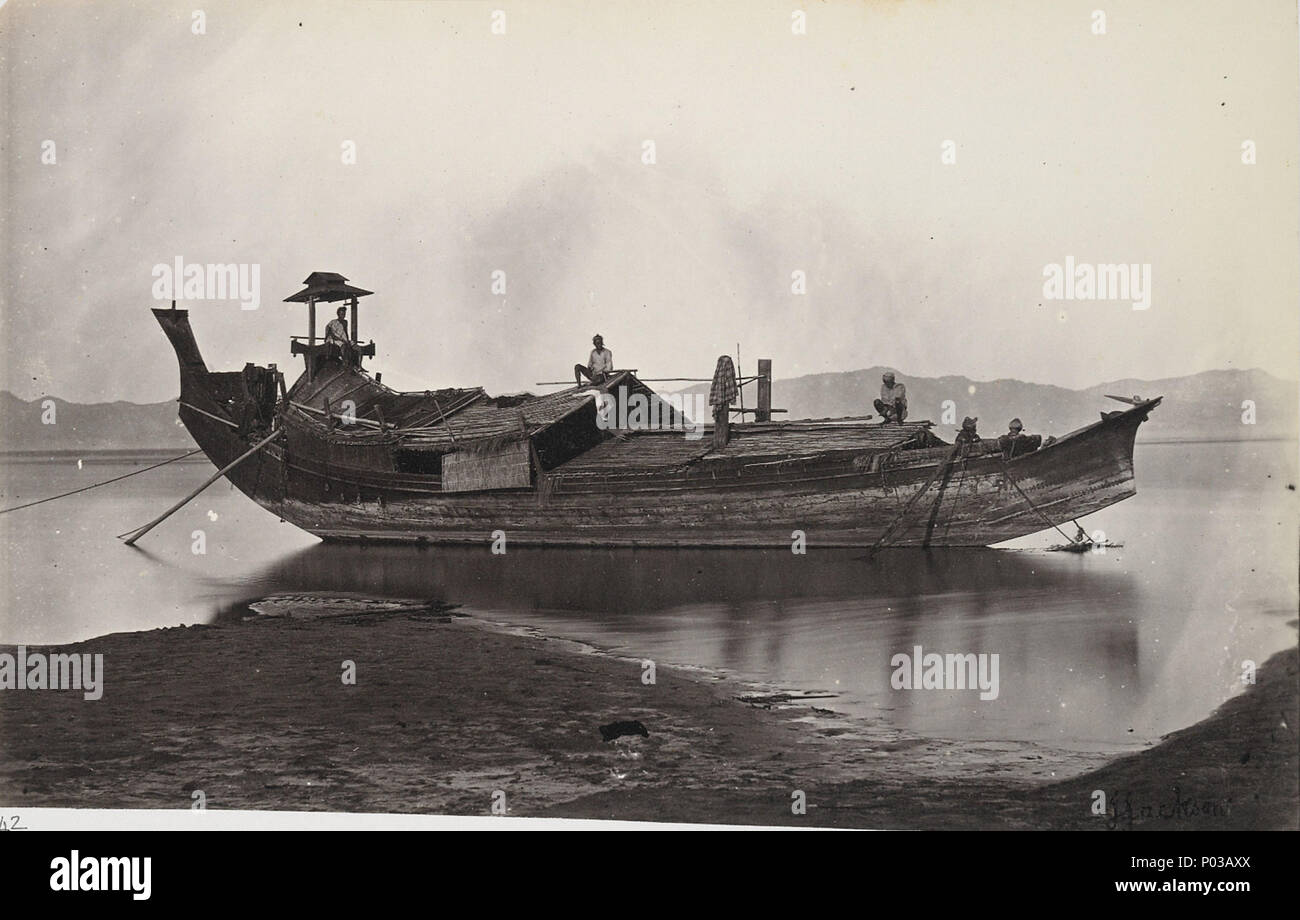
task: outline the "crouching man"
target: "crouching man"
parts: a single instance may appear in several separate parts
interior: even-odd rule
[[[964,457],[983,453],[983,446],[977,430],[978,417],[964,417],[962,425],[955,438],[954,443],[957,447],[959,456]]]
[[[882,384],[880,398],[874,401],[873,405],[886,423],[891,421],[900,424],[905,420],[907,413],[907,402],[905,386],[901,383],[896,383],[895,376],[892,372],[887,372],[882,375]]]
[[[589,361],[586,366],[579,364],[574,366],[575,385],[581,387],[584,376],[591,384],[599,385],[613,374],[614,368],[612,351],[604,347],[603,337],[598,334],[593,337],[592,342],[594,347],[589,356]]]

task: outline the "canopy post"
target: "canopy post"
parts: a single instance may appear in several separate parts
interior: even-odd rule
[[[350,300],[351,338],[354,343],[359,344],[361,342],[358,330],[358,298],[354,295]]]
[[[308,307],[308,317],[309,327],[308,334],[309,350],[305,356],[308,382],[313,380],[313,360],[316,341],[316,301],[314,297],[309,297],[307,301]]]

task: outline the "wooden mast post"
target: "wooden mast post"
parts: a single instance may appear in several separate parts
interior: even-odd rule
[[[712,450],[720,450],[726,446],[730,439],[729,422],[730,412],[729,405],[724,405],[716,408],[714,415],[714,431],[712,445]]]
[[[771,387],[772,383],[771,374],[771,359],[758,359],[757,399],[758,405],[755,420],[759,422],[771,422]]]

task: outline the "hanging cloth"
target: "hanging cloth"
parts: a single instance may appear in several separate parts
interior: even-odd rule
[[[738,398],[738,387],[734,365],[731,356],[723,355],[718,358],[710,389],[709,404],[715,408],[728,406]]]

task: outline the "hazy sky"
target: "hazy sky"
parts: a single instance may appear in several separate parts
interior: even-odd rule
[[[741,347],[744,370],[770,356],[778,377],[891,363],[904,374],[1012,377],[1079,388],[1111,378],[1168,376],[1221,367],[1257,367],[1295,379],[1300,348],[1297,8],[1291,0],[1248,2],[792,2],[267,2],[9,2],[0,9],[3,136],[3,386],[27,398],[48,393],[82,401],[168,399],[177,393],[176,361],[149,311],[155,263],[258,263],[263,305],[245,312],[233,300],[186,303],[210,368],[239,369],[246,360],[292,367],[287,336],[305,332],[305,306],[281,303],[312,270],[337,271],[377,294],[362,303],[361,334],[379,344],[373,367],[398,388],[480,384],[500,393],[568,377],[599,330],[622,366],[649,376],[709,376],[718,354]],[[1070,257],[1081,263],[1150,263],[1152,305],[1043,299],[1043,267]],[[806,10],[807,35],[792,34],[792,10]],[[506,272],[506,296],[491,293],[492,271]],[[790,292],[794,270],[806,272],[807,294]],[[493,10],[505,11],[506,34],[492,34]],[[1242,164],[1243,141],[1255,142],[1257,164]],[[193,34],[193,9],[203,9],[207,34]],[[1106,9],[1105,35],[1094,34],[1094,8]],[[956,163],[941,162],[944,140],[955,142]],[[644,141],[655,142],[656,163],[643,164]],[[57,162],[42,163],[43,143],[52,139]],[[347,140],[356,143],[356,164],[342,162]]]

